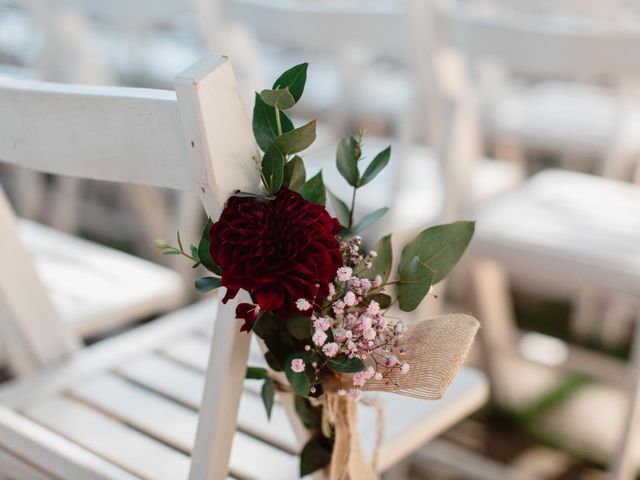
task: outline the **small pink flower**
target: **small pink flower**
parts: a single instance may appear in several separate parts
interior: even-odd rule
[[[380,312],[380,308],[379,303],[374,300],[372,300],[368,306],[366,312],[367,314],[371,316],[375,316],[379,314]]]
[[[353,385],[356,386],[363,386],[366,381],[366,375],[365,371],[355,372],[352,378]]]
[[[326,344],[323,347],[323,352],[326,356],[331,358],[336,356],[339,350],[339,346],[336,342],[331,342]]]
[[[336,292],[336,291],[335,287],[333,283],[331,283],[328,285],[329,293],[328,298],[330,298],[334,296]]]
[[[383,379],[383,376],[381,372],[376,372],[373,378],[378,381]]]
[[[299,298],[296,302],[296,308],[300,311],[306,311],[312,308],[312,307],[311,303],[307,300],[303,298]]]
[[[305,368],[305,364],[303,360],[299,358],[298,358],[291,360],[291,368],[293,372],[300,373],[304,372]]]
[[[344,266],[337,269],[336,275],[339,281],[344,282],[348,281],[352,276],[352,269],[349,267],[344,267]]]
[[[342,389],[339,389],[337,392],[339,396],[344,396],[346,394],[346,390]]]
[[[328,337],[326,333],[321,330],[316,330],[312,337],[312,340],[315,345],[321,347],[324,345]]]
[[[344,297],[344,303],[348,306],[353,306],[356,304],[357,300],[356,296],[355,296],[354,292],[350,291],[349,290]]]
[[[374,340],[376,336],[376,330],[370,327],[364,330],[363,335],[365,339],[370,341]]]
[[[320,330],[325,331],[329,329],[331,325],[331,323],[330,319],[326,317],[321,318],[314,321],[314,327],[316,330]]]
[[[371,256],[373,258],[377,257],[378,255],[376,251],[372,250],[371,252],[370,250],[369,256]]]
[[[374,278],[373,282],[373,286],[375,287],[379,287],[382,283],[382,278],[380,275],[376,275]]]
[[[402,374],[406,374],[408,373],[410,369],[410,365],[408,363],[404,363],[400,368],[401,375]]]
[[[385,366],[390,367],[392,367],[398,363],[398,358],[394,355],[392,354],[385,357],[384,362]]]

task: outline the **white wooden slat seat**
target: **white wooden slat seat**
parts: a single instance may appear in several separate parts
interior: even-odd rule
[[[95,243],[57,231],[45,225],[22,219],[19,224],[21,239],[33,257],[36,269],[61,317],[83,337],[93,336],[134,321],[178,307],[185,301],[186,287],[181,277],[175,272],[167,268]]]
[[[554,286],[565,294],[567,287],[587,284],[640,296],[640,217],[638,213],[640,202],[640,189],[636,186],[589,175],[559,170],[549,170],[536,175],[521,189],[482,210],[478,217],[476,236],[472,245],[473,251],[500,259],[515,279],[525,275],[527,279],[536,278]]]
[[[17,223],[4,198],[0,195],[0,220],[7,225],[0,262],[16,268],[0,270],[0,296],[9,318],[0,325],[16,342],[8,342],[12,358],[23,361],[29,374],[0,387],[0,476],[16,477],[29,470],[37,477],[92,479],[120,478],[218,480],[231,477],[276,479],[297,478],[298,456],[306,433],[292,410],[290,397],[283,396],[274,408],[271,424],[266,418],[255,383],[243,383],[251,336],[240,332],[234,310],[239,299],[221,306],[215,298],[176,311],[116,337],[82,348],[79,337],[57,313],[18,234]],[[257,151],[228,59],[210,55],[186,71],[176,81],[176,93],[149,90],[71,86],[0,80],[0,160],[50,173],[197,191],[209,217],[217,218],[225,201],[235,189],[251,191],[258,187],[254,161]],[[487,388],[483,375],[469,371],[461,376],[451,395],[441,401],[408,408],[407,399],[394,398],[387,422],[407,426],[407,436],[393,430],[381,465],[389,466],[479,407],[486,400]],[[11,120],[19,115],[24,121],[17,124]]]
[[[580,173],[558,170],[547,170],[532,177],[517,191],[488,205],[479,211],[475,238],[470,250],[473,255],[472,276],[480,318],[484,320],[483,346],[486,351],[487,367],[496,401],[507,404],[511,388],[503,374],[502,365],[511,357],[520,355],[515,347],[518,334],[510,299],[510,281],[556,296],[565,297],[585,293],[587,297],[600,298],[623,294],[631,304],[630,318],[635,319],[635,333],[632,343],[632,358],[636,359],[640,346],[637,312],[640,306],[640,188],[631,184]],[[612,406],[611,420],[624,418],[619,424],[611,425],[606,435],[594,434],[588,429],[566,428],[572,422],[590,423],[595,408],[600,411],[613,397],[604,395],[601,403],[591,401],[599,395],[597,386],[594,395],[587,390],[564,403],[578,408],[564,417],[570,422],[552,431],[575,449],[596,444],[601,459],[603,450],[611,455],[613,478],[618,480],[635,478],[638,456],[635,448],[640,410],[640,365],[637,360],[616,366],[609,358],[570,347],[565,359],[559,366],[604,380],[608,384],[621,384],[626,388],[628,396],[625,414],[620,416],[616,398]],[[578,438],[581,433],[593,434],[590,440]],[[632,327],[627,323],[623,328],[627,336]],[[591,299],[584,307],[595,309]],[[606,316],[602,321],[604,329],[608,320]]]
[[[186,478],[189,455],[193,446],[211,339],[203,330],[211,327],[218,301],[211,299],[184,309],[132,332],[87,348],[75,360],[27,379],[8,384],[0,390],[0,403],[21,415],[140,478],[171,479]],[[442,401],[426,402],[394,395],[382,395],[381,401],[387,409],[385,435],[381,456],[381,470],[404,457],[414,444],[420,446],[485,403],[488,392],[485,377],[473,369],[464,369]],[[294,456],[299,447],[283,406],[276,402],[270,423],[266,417],[263,405],[251,382],[247,382],[239,408],[238,425],[231,456],[230,475],[242,478],[274,479],[297,478],[298,459]],[[375,435],[375,410],[361,407],[361,433],[366,451],[371,452]],[[142,336],[155,339],[136,348]],[[252,356],[260,361],[259,349]]]

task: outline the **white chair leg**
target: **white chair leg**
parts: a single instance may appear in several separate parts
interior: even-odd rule
[[[505,396],[501,387],[501,376],[499,368],[505,354],[516,354],[518,333],[513,311],[508,275],[504,268],[496,262],[488,259],[476,259],[471,262],[470,273],[473,293],[477,316],[481,323],[480,338],[485,366],[494,399],[498,404],[502,404]]]
[[[632,355],[633,368],[632,369],[632,388],[624,423],[624,431],[617,450],[617,455],[614,460],[612,468],[613,480],[631,480],[635,478],[638,467],[637,463],[633,456],[634,451],[633,446],[633,440],[637,433],[640,423],[640,329],[638,326],[639,315],[636,319],[636,327],[633,344]]]
[[[53,227],[71,234],[77,233],[79,229],[80,219],[80,199],[83,193],[83,189],[86,185],[85,181],[76,178],[60,176],[56,178],[56,186],[53,193],[51,212],[48,223]]]
[[[571,330],[576,337],[584,340],[591,339],[597,329],[597,325],[601,319],[598,313],[600,305],[600,296],[597,290],[592,288],[582,288],[578,293],[575,300],[574,309],[570,322]]]

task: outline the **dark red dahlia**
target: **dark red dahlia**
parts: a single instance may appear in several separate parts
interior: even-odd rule
[[[342,262],[342,258],[337,237],[340,227],[338,221],[330,216],[324,207],[305,200],[299,194],[283,187],[276,195],[275,200],[269,201],[237,197],[230,198],[219,220],[211,227],[210,234],[211,245],[210,252],[213,259],[222,269],[222,285],[227,288],[223,303],[235,297],[239,289],[243,289],[251,293],[261,310],[274,312],[280,316],[285,316],[295,311],[295,301],[301,297],[311,301],[327,295],[329,286]]]

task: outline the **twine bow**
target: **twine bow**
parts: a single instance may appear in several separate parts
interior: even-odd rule
[[[442,398],[450,384],[463,365],[479,326],[479,322],[471,316],[462,314],[449,314],[409,323],[405,339],[405,346],[407,353],[402,359],[411,365],[409,373],[402,374],[396,370],[381,381],[369,380],[365,385],[364,390],[371,391],[390,392],[422,399],[435,400]],[[339,388],[348,389],[351,383],[350,375],[343,375],[324,381],[325,393],[321,399],[324,406],[323,427],[324,433],[329,436],[329,426],[333,427],[335,441],[331,463],[328,470],[329,480],[373,480],[378,478],[376,471],[376,451],[373,456],[373,462],[368,462],[363,454],[358,437],[357,404],[346,396],[341,396],[336,393]],[[381,444],[382,428],[379,424],[377,445]]]

